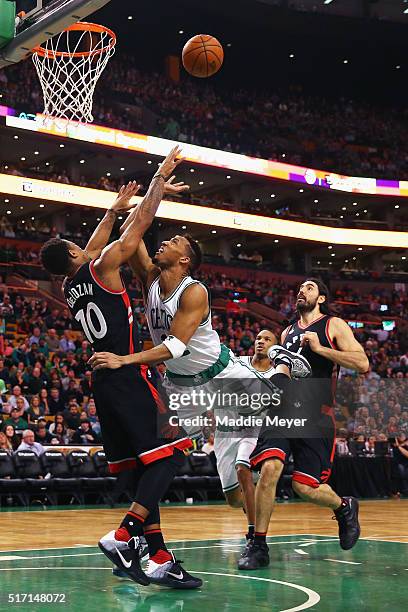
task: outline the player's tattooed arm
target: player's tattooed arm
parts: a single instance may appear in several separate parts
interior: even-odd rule
[[[356,340],[352,331],[348,324],[343,320],[337,317],[330,318],[328,330],[336,345],[336,349],[324,347],[320,343],[318,336],[315,332],[305,332],[302,336],[302,345],[308,344],[312,351],[326,358],[343,367],[353,369],[360,373],[364,373],[368,371],[369,365],[368,359],[361,344]]]
[[[130,200],[137,194],[139,187],[135,181],[131,181],[127,185],[123,185],[120,190],[117,197],[111,206],[106,212],[103,218],[94,231],[85,248],[85,250],[89,255],[93,259],[97,258],[108,243],[116,218],[117,213],[124,213],[135,207],[136,204],[130,204]]]
[[[169,334],[173,336],[186,345],[193,335],[202,321],[208,314],[209,305],[207,292],[199,283],[188,286],[182,295],[179,307],[173,319],[169,332]],[[151,349],[130,355],[121,356],[106,352],[96,353],[90,358],[89,362],[93,369],[116,369],[125,365],[137,364],[155,365],[173,358],[172,354],[165,344],[161,344]]]

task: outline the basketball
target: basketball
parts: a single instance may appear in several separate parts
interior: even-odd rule
[[[203,34],[192,37],[185,45],[182,52],[182,59],[183,65],[187,72],[193,76],[200,78],[206,78],[217,73],[223,64],[224,54],[223,48],[219,41],[214,36]]]

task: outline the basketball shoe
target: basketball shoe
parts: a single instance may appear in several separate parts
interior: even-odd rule
[[[252,540],[253,541],[248,542],[245,552],[245,556],[242,556],[238,561],[238,569],[243,570],[255,570],[264,567],[268,566],[270,561],[269,556],[269,551],[268,546],[265,542],[260,543],[256,543]]]
[[[130,545],[126,542],[115,539],[115,531],[113,530],[102,537],[98,544],[99,547],[111,562],[132,580],[142,585],[147,585],[151,583],[141,568],[140,561],[140,545],[139,538],[133,538],[129,541]]]
[[[274,345],[268,349],[268,356],[271,361],[273,361],[275,366],[282,364],[286,365],[289,369],[292,378],[304,378],[309,376],[313,373],[311,367],[307,359],[299,353],[292,352],[278,345]]]
[[[141,563],[147,561],[149,557],[148,545],[144,536],[140,536],[138,539],[140,544],[138,548],[140,561]],[[112,567],[112,573],[116,578],[127,580],[131,580],[130,576],[123,571],[123,570],[116,566]],[[132,548],[136,548],[137,544],[136,542],[132,545],[129,540],[128,545]],[[136,538],[131,538],[134,540]]]
[[[359,538],[360,534],[360,527],[358,519],[359,505],[358,501],[353,497],[344,497],[342,501],[347,503],[335,511],[333,519],[337,520],[339,527],[339,535],[340,545],[343,550],[349,550],[355,545]]]
[[[146,571],[146,575],[151,583],[177,589],[194,589],[202,586],[202,580],[191,575],[182,568],[181,562],[175,559],[173,553],[169,553],[172,555],[170,560],[160,564],[150,559]]]

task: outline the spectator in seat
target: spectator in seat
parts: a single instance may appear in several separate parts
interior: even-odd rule
[[[22,406],[20,401],[20,416],[29,409],[29,404],[27,400],[22,394],[21,388],[18,384],[13,387],[13,392],[9,399],[9,404],[10,404],[12,408],[17,407],[17,402],[18,398],[23,400]]]
[[[85,397],[89,398],[90,397],[92,393],[91,389],[92,385],[91,376],[92,378],[92,373],[90,370],[86,370],[84,374],[84,378],[81,380],[80,387],[82,392],[84,396]]]
[[[44,416],[44,409],[41,405],[40,399],[38,395],[35,395],[31,397],[30,407],[26,414],[27,414],[28,420],[29,425],[33,425],[37,423],[42,416]]]
[[[45,419],[40,419],[38,422],[36,431],[35,432],[35,441],[40,443],[44,445],[52,444],[53,435],[48,431],[46,427],[47,423]]]
[[[70,338],[70,334],[69,330],[64,330],[63,336],[60,341],[59,344],[59,349],[64,352],[66,353],[69,351],[74,351],[75,349],[75,344]]]
[[[46,415],[50,414],[48,402],[48,390],[46,389],[41,389],[39,396],[41,408],[44,410],[44,414]]]
[[[17,451],[32,451],[38,456],[40,456],[46,451],[41,443],[35,441],[35,435],[33,431],[29,429],[23,431],[21,444],[18,446]]]
[[[4,361],[3,359],[0,359],[0,379],[2,379],[6,385],[10,384],[10,380],[9,369],[5,366]]]
[[[8,422],[13,425],[13,427],[17,430],[22,430],[26,429],[28,424],[26,420],[21,416],[20,417],[20,412],[18,408],[16,407],[11,409],[10,418]]]
[[[57,444],[66,445],[71,443],[71,440],[65,428],[63,423],[60,422],[55,425],[55,429],[53,433],[53,436],[51,444]]]
[[[4,423],[2,431],[3,431],[6,437],[10,443],[13,450],[13,451],[16,450],[20,443],[20,439],[18,435],[16,434],[14,426],[11,424],[10,420],[9,420]]]
[[[37,395],[44,386],[44,381],[41,374],[41,369],[38,367],[34,367],[30,376],[28,380],[28,393],[32,395]]]
[[[210,453],[214,451],[214,434],[215,433],[211,432],[208,437],[207,441],[204,444],[201,450],[207,454],[209,455]]]
[[[64,410],[63,415],[68,429],[76,430],[80,424],[80,412],[78,404],[75,400],[70,400],[68,408]]]
[[[48,315],[45,319],[45,324],[50,333],[50,329],[56,330],[56,325],[59,319],[60,311],[57,309],[53,309],[50,315]],[[47,342],[48,344],[48,339]]]
[[[347,440],[347,430],[343,429],[339,429],[338,434],[336,438],[336,450],[337,454],[341,456],[344,455],[349,455],[350,453]]]
[[[45,336],[45,340],[47,344],[49,351],[54,352],[58,351],[60,347],[60,342],[56,332],[56,328],[50,328]]]
[[[92,397],[89,401],[87,408],[88,418],[90,420],[92,428],[99,437],[101,433],[101,428],[98,416],[97,415],[96,407],[95,402],[93,398]]]
[[[14,309],[10,299],[10,297],[7,293],[3,296],[3,300],[4,301],[0,302],[0,317],[1,317],[7,320],[7,319],[11,319],[14,315]]]
[[[77,429],[72,437],[72,442],[76,444],[98,444],[100,440],[96,433],[92,430],[90,419],[82,419],[80,425],[81,426]]]
[[[11,454],[13,450],[12,445],[10,441],[7,437],[4,432],[0,431],[0,449],[1,451],[5,451]]]
[[[398,497],[402,494],[408,494],[408,441],[407,436],[402,432],[395,440],[393,447],[393,453],[391,470],[392,482],[392,491],[393,495]]]
[[[41,337],[41,330],[38,326],[34,327],[33,332],[28,342],[30,347],[32,344],[36,344],[38,348]]]
[[[54,422],[50,423],[49,428],[49,433],[54,434],[56,428],[56,424],[61,423],[63,426],[65,430],[66,426],[63,413],[62,412],[55,414],[55,417]]]
[[[83,395],[81,391],[80,390],[78,385],[74,379],[70,379],[68,385],[68,387],[64,394],[64,398],[66,402],[69,402],[71,399],[75,399],[78,404],[81,404],[83,400]]]
[[[48,401],[48,407],[50,415],[54,415],[58,412],[62,412],[65,407],[63,399],[61,398],[59,389],[53,387],[50,391],[50,397]]]

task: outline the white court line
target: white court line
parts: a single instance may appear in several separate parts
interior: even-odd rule
[[[240,574],[233,574],[217,572],[208,572],[192,570],[194,574],[222,576],[232,577],[234,578],[250,580],[255,580],[283,585],[302,591],[308,596],[308,600],[304,603],[289,609],[282,610],[279,612],[298,612],[310,608],[315,605],[320,601],[320,595],[316,592],[304,586],[283,581]]]
[[[323,560],[333,562],[346,564],[359,565],[363,563],[359,562],[356,562],[343,560],[333,559],[325,559]]]
[[[338,539],[336,538],[330,538],[328,539],[314,540],[312,541],[300,544],[298,545],[301,547],[307,547],[313,545],[317,543],[324,542],[338,542]]]
[[[295,552],[302,555],[309,555],[309,553],[308,553],[302,549],[297,548],[293,550],[295,551]]]

